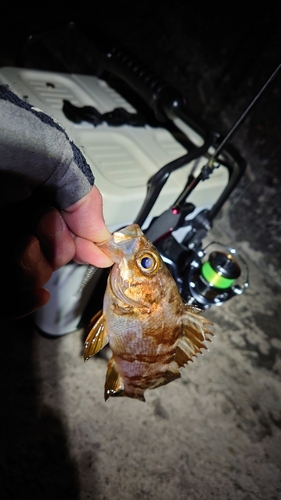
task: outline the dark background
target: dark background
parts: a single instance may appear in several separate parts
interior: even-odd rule
[[[4,7],[0,23],[0,62],[1,66],[20,64],[19,55],[29,35],[47,32],[48,50],[43,50],[38,58],[31,60],[30,65],[46,68],[49,50],[53,50],[61,63],[48,69],[61,70],[65,62],[70,71],[92,72],[91,50],[85,41],[71,40],[61,28],[71,21],[97,41],[112,40],[129,50],[185,95],[191,108],[210,126],[222,133],[226,133],[270,75],[281,61],[280,7],[264,3],[239,7],[233,3],[223,4],[223,8],[218,8],[214,3],[173,1],[155,2],[144,1],[137,3],[124,0],[120,2],[76,2],[75,6],[50,3],[29,3],[19,6],[12,3]],[[280,143],[281,75],[279,73],[233,140],[248,163],[247,173],[233,196],[240,199],[230,213],[231,222],[239,240],[247,239],[253,249],[265,252],[267,260],[279,267],[281,258],[280,223],[281,208],[280,167]]]

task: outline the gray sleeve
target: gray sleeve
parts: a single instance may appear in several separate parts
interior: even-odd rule
[[[28,198],[34,190],[43,189],[50,203],[54,203],[61,209],[67,208],[88,193],[94,183],[94,178],[90,168],[78,147],[71,141],[62,127],[53,119],[14,94],[6,86],[0,86],[0,190],[1,204],[8,204]]]

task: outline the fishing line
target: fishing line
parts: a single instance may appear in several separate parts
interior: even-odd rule
[[[229,131],[217,148],[213,155],[209,159],[205,167],[211,167],[224,146],[234,134],[237,129],[241,124],[247,115],[256,103],[268,86],[273,80],[279,71],[281,67],[281,63],[280,63],[256,95],[252,100],[248,106]]]
[[[229,131],[210,158],[207,163],[203,169],[214,168],[214,163],[217,157],[224,146],[234,134],[245,118],[269,85],[274,79],[278,73],[281,68],[281,64],[280,62],[273,72],[250,103],[245,110],[234,124]],[[227,216],[233,208],[245,194],[248,191],[249,187],[253,181],[250,181],[245,187],[237,198],[233,202],[226,211],[224,215]],[[273,156],[278,150],[280,147],[280,143],[273,151],[270,155],[267,162],[265,166],[262,166],[258,169],[257,174],[264,168],[266,167]]]

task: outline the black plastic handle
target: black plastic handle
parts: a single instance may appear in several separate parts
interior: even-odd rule
[[[179,118],[193,129],[203,138],[204,142],[208,142],[213,136],[209,129],[201,122],[199,118],[194,116],[187,103],[186,98],[175,89],[167,84],[164,80],[159,79],[149,68],[135,58],[129,55],[123,50],[117,47],[112,47],[108,50],[105,50],[104,57],[100,62],[106,70],[117,76],[128,84],[153,110],[157,119],[161,122],[170,119]]]

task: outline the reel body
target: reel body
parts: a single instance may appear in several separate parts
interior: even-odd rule
[[[182,296],[186,303],[202,309],[206,309],[212,306],[219,306],[234,297],[243,293],[249,287],[249,273],[247,264],[241,255],[233,248],[218,242],[211,242],[204,248],[199,248],[192,250],[180,243],[171,234],[169,237],[156,243],[157,248],[175,280]],[[189,247],[194,246],[190,243]]]
[[[185,275],[183,291],[183,296],[188,304],[197,306],[205,309],[214,305],[219,306],[233,297],[237,295],[241,295],[249,286],[248,275],[248,266],[242,257],[238,254],[237,250],[226,246],[216,242],[212,242],[204,249],[197,252],[194,257]],[[219,250],[213,249],[219,247]]]

